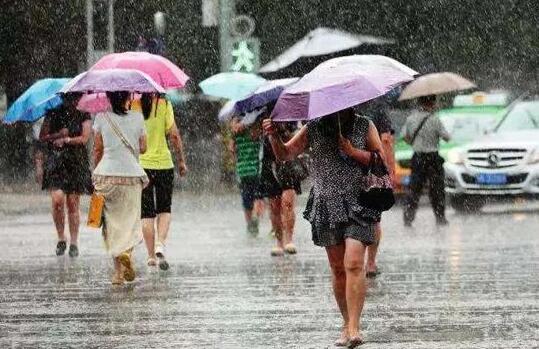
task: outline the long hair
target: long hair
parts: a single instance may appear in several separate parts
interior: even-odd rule
[[[345,137],[350,136],[353,131],[353,129],[355,118],[355,111],[351,108],[346,109],[319,119],[315,122],[318,122],[321,129],[323,135],[326,137],[338,139],[339,131]]]
[[[107,97],[112,107],[112,111],[116,114],[120,115],[124,115],[127,114],[128,108],[126,107],[126,103],[129,97],[129,92],[127,91],[116,91],[112,92],[108,91],[109,92],[106,92]]]
[[[150,93],[143,93],[141,99],[141,103],[142,113],[144,117],[145,121],[146,120],[150,117],[152,111],[154,96],[154,94]]]

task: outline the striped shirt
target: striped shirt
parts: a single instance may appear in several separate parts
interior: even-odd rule
[[[248,132],[243,134],[240,134],[235,137],[236,155],[236,169],[237,175],[240,179],[250,177],[257,177],[259,174],[259,162],[260,142],[252,140]]]

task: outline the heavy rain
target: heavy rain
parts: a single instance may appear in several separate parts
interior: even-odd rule
[[[538,6],[535,0],[379,0],[299,0],[295,1],[243,0],[4,0],[0,6],[0,348],[359,348],[539,348],[539,45]]]

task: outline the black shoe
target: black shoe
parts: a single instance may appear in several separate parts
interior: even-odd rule
[[[69,256],[73,258],[79,256],[79,251],[77,246],[75,245],[70,245],[69,250]]]
[[[65,241],[60,241],[57,243],[56,250],[56,254],[57,256],[61,256],[64,255],[65,251],[67,246]]]

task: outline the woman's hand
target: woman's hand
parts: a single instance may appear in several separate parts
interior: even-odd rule
[[[276,130],[275,125],[274,125],[272,120],[270,119],[264,119],[262,124],[264,132],[267,135],[271,135],[275,134]]]
[[[54,146],[59,148],[63,147],[66,143],[67,139],[67,137],[65,138],[61,138],[54,140],[53,144]]]
[[[355,149],[349,140],[341,135],[340,134],[339,141],[339,148],[345,155],[352,156],[355,150]]]
[[[178,164],[178,169],[180,177],[184,177],[187,173],[188,169],[187,166],[184,161],[180,161]]]

